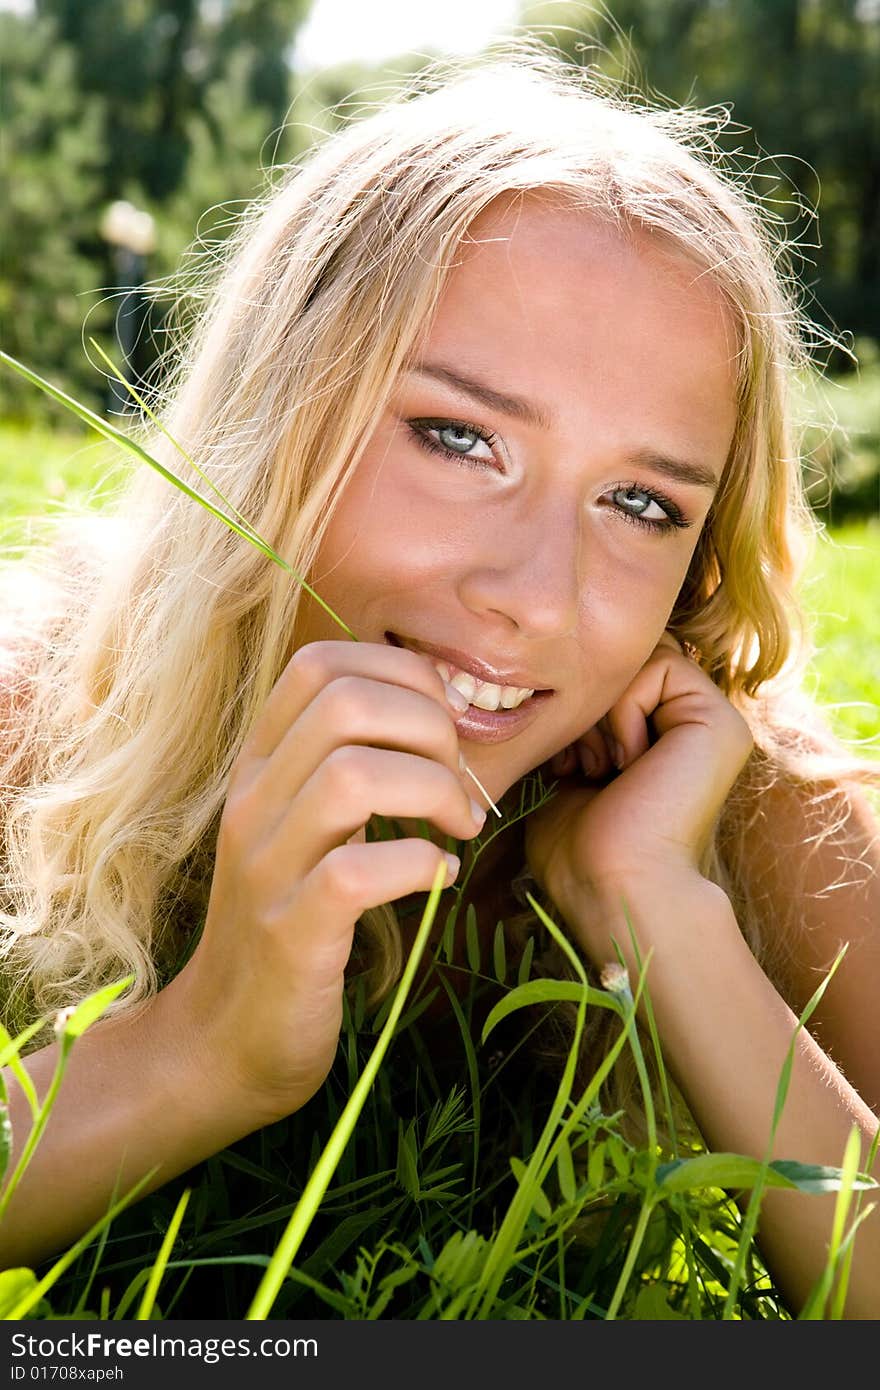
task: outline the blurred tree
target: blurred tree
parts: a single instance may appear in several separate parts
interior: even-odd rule
[[[149,279],[170,273],[199,229],[219,241],[229,231],[229,206],[258,192],[264,165],[291,155],[297,144],[286,123],[293,90],[288,57],[310,0],[88,0],[36,0],[33,14],[0,14],[4,75],[5,170],[10,192],[1,213],[4,251],[0,295],[7,349],[60,380],[95,406],[103,404],[100,379],[86,361],[81,342],[82,325],[112,347],[115,294],[91,305],[84,297],[113,287],[118,273],[99,228],[108,204],[122,198],[154,215],[159,244],[145,267]],[[12,412],[46,416],[46,401],[4,373],[0,386]],[[133,369],[148,375],[157,348],[140,328]]]
[[[591,63],[667,100],[695,105],[731,104],[734,121],[750,128],[756,138],[735,136],[746,160],[769,151],[754,167],[756,185],[803,243],[804,263],[797,266],[808,294],[816,292],[810,313],[854,333],[880,337],[880,0],[659,0],[611,0],[605,5],[565,3],[525,3],[522,22],[539,25],[573,61]],[[808,211],[818,201],[820,246]]]
[[[84,358],[80,342],[81,325],[89,304],[80,296],[102,283],[103,263],[94,255],[96,202],[100,190],[102,103],[97,97],[84,101],[76,83],[74,54],[68,45],[59,45],[52,22],[35,22],[11,13],[0,13],[0,49],[4,54],[5,78],[0,96],[4,142],[5,197],[0,202],[0,315],[5,349],[39,370],[51,372],[66,388],[95,406],[100,404],[95,377]],[[44,416],[47,407],[39,393],[5,371],[0,382],[5,414]],[[91,328],[100,338],[102,324],[97,320]]]
[[[248,105],[262,113],[261,137],[254,151],[254,165],[258,168],[261,140],[283,125],[291,95],[289,55],[297,30],[308,9],[308,0],[88,0],[36,0],[37,13],[55,19],[60,39],[75,49],[79,82],[84,92],[105,98],[104,195],[108,201],[118,195],[121,184],[134,180],[146,197],[160,201],[174,192],[184,180],[192,147],[192,117],[211,119],[205,108],[205,91],[221,78],[233,55],[246,69]]]

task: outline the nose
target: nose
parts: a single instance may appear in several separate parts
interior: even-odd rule
[[[573,634],[577,625],[582,584],[577,504],[557,498],[554,503],[540,507],[533,503],[520,517],[485,518],[475,537],[471,561],[459,582],[459,598],[469,610],[484,617],[496,613],[527,637],[540,638],[562,637]]]

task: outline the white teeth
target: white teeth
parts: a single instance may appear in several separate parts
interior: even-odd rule
[[[467,672],[457,671],[449,678],[449,683],[461,693],[465,696],[469,703],[473,702],[477,687],[477,683],[474,677]]]
[[[496,711],[500,708],[508,710],[516,708],[535,693],[533,689],[503,686],[493,683],[478,681],[469,673],[458,670],[446,662],[436,661],[433,663],[443,679],[463,694],[472,706],[488,711]]]
[[[472,698],[471,703],[481,709],[492,711],[497,710],[501,702],[501,688],[498,684],[486,683],[481,685],[479,689]]]

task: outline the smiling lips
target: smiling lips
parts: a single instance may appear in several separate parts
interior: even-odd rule
[[[502,672],[489,667],[461,652],[404,640],[389,632],[385,638],[393,645],[404,647],[426,656],[444,680],[464,695],[472,708],[494,713],[516,710],[537,693],[543,695],[551,693],[527,683],[527,678],[521,672]]]
[[[535,693],[533,688],[512,686],[480,681],[468,672],[459,669],[447,662],[433,659],[432,663],[443,679],[459,691],[468,701],[470,705],[488,711],[507,710],[516,708]]]

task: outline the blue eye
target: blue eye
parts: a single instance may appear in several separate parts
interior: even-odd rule
[[[497,440],[497,435],[478,426],[461,421],[442,419],[420,419],[407,422],[416,440],[426,451],[440,455],[466,467],[475,469],[496,466],[493,456],[472,457],[473,452],[481,442],[491,450]]]
[[[644,488],[636,484],[620,484],[610,494],[615,503],[619,515],[624,519],[643,528],[659,533],[673,531],[677,529],[686,529],[689,525],[677,505],[669,498],[653,489]],[[663,518],[649,517],[644,514],[653,504],[663,512]],[[635,501],[636,510],[631,510],[629,505],[620,505],[617,498],[624,498],[626,503]]]

